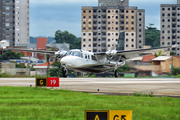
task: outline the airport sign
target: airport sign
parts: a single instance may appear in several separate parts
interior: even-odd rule
[[[106,111],[95,111],[97,110],[93,111],[90,111],[86,110],[85,113],[85,120],[108,120],[108,113],[110,112]]]
[[[86,110],[85,113],[85,120],[132,120],[132,111],[115,110],[109,110],[105,111],[101,110],[102,111],[93,110],[95,111],[91,110]]]
[[[47,87],[47,79],[45,78],[36,78],[36,87]]]
[[[47,87],[59,87],[59,78],[57,77],[51,77],[47,78]]]
[[[128,111],[118,110],[109,110],[109,119],[107,120],[132,120],[132,111]]]

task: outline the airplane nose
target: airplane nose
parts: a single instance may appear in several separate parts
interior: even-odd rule
[[[64,61],[66,61],[65,57],[64,59],[63,57],[60,61],[62,66],[63,65],[67,63]]]
[[[68,57],[63,57],[60,61],[62,66],[69,67],[73,66],[71,65],[72,63],[71,59]]]

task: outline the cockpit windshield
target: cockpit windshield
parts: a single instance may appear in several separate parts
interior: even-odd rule
[[[72,56],[76,56],[80,57],[80,52],[78,51],[73,51],[72,54]]]
[[[68,51],[66,55],[67,56],[71,55],[72,51]]]
[[[78,51],[68,51],[66,55],[67,56],[71,56],[69,55],[74,56],[81,57],[81,53]]]

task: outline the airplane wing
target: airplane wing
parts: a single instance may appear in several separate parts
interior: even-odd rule
[[[12,48],[6,48],[6,50],[13,50],[20,51],[33,52],[45,54],[51,54],[51,55],[55,54],[56,51],[52,51],[40,50],[30,49],[26,49]]]
[[[142,49],[130,50],[121,51],[115,50],[110,50],[106,52],[98,52],[93,54],[96,56],[98,57],[96,58],[101,58],[103,56],[113,57],[116,56],[122,56],[127,59],[134,58],[134,57],[138,57],[141,53],[145,52],[150,51],[161,49],[172,48],[173,47],[177,47],[177,45],[174,45],[172,46],[163,47],[155,48]]]

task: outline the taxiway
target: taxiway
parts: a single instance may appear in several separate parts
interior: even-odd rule
[[[175,96],[179,96],[180,98],[180,78],[60,78],[60,87],[55,89],[62,89],[74,91],[79,91],[86,92],[97,93],[97,89],[99,89],[99,92],[102,93],[121,94],[131,94],[135,92],[141,92],[147,94],[153,93],[155,95]],[[17,86],[24,87],[32,85],[34,88],[35,86],[35,79],[37,78],[0,78],[0,86]]]

